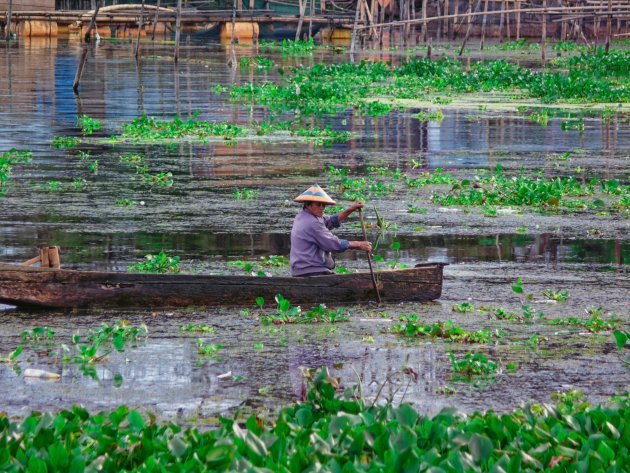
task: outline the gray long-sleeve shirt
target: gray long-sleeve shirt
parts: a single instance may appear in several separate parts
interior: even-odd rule
[[[340,223],[337,215],[329,217],[316,217],[304,208],[295,218],[291,233],[291,247],[290,252],[291,274],[297,276],[313,273],[322,272],[333,269],[335,264],[330,252],[342,252],[348,249],[349,245],[348,240],[340,239],[329,230],[340,227]]]

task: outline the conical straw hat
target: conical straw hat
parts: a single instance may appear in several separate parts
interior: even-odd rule
[[[322,202],[326,204],[333,205],[337,203],[330,198],[328,194],[318,185],[314,183],[314,185],[310,187],[304,192],[294,199],[294,201],[299,202]]]

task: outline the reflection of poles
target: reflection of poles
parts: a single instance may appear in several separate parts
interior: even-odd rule
[[[155,39],[155,35],[157,24],[158,24],[160,7],[160,0],[157,0],[155,13],[153,26],[152,31],[152,35],[151,40],[154,41]]]
[[[9,41],[11,37],[11,31],[12,9],[12,0],[9,0],[8,6],[8,10],[6,14],[6,30],[5,35],[6,41]]]
[[[88,50],[88,46],[83,46],[81,58],[75,76],[72,88],[75,94],[78,94],[78,89],[81,78],[85,64],[87,60]]]
[[[177,9],[175,35],[175,47],[174,62],[177,63],[179,56],[179,48],[181,29],[181,0],[178,0],[177,5]]]

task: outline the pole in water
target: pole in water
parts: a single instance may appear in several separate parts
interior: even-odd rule
[[[380,305],[381,301],[380,294],[374,273],[371,260],[371,252],[367,253],[369,267],[372,280],[374,289],[377,297],[377,301]],[[360,218],[363,235],[364,240],[367,241],[367,236],[365,224],[362,212],[362,209],[358,209]]]

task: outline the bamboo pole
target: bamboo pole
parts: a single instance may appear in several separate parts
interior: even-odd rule
[[[306,6],[306,2],[309,0],[298,0],[299,4],[299,18],[298,25],[296,30],[295,41],[297,42],[299,39],[301,34],[301,30],[303,22]]]
[[[422,0],[422,22],[421,35],[423,39],[423,42],[427,43],[427,32],[428,28],[427,15],[427,4],[428,0]]]
[[[457,0],[456,2],[455,0],[454,12],[455,18],[453,18],[453,27],[452,40],[456,40],[459,33],[459,29],[461,28],[461,24],[458,25],[457,20],[459,13],[460,2]]]
[[[612,32],[612,13],[611,15],[612,7],[612,0],[608,0],[608,11],[609,13],[607,19],[606,43],[605,46],[605,53],[608,54],[610,45],[610,41]]]
[[[501,9],[499,27],[499,43],[503,43],[503,38],[504,20],[505,16],[504,15],[504,2],[505,1],[501,0],[500,5],[501,5]]]
[[[511,41],[511,31],[510,18],[510,14],[506,13],[505,21],[506,27],[506,36],[509,42],[510,39]],[[506,0],[506,8],[509,9],[509,4],[510,0]]]
[[[543,12],[542,27],[541,50],[541,59],[544,66],[546,59],[546,47],[547,25],[547,14],[546,10],[547,6],[547,0],[543,0]]]
[[[91,32],[94,27],[95,27],[96,23],[96,18],[100,9],[102,3],[100,0],[96,5],[94,9],[94,12],[86,32],[84,36],[84,41],[88,44],[91,40]]]
[[[358,33],[358,24],[361,5],[360,0],[358,0],[356,6],[355,12],[355,16],[352,33],[351,38],[350,50],[349,51],[351,62],[354,62],[354,57],[353,57],[355,49],[356,38]]]
[[[485,38],[486,30],[487,15],[484,14],[482,18],[481,38],[480,39],[480,50],[483,51],[484,47]],[[487,13],[489,4],[489,0],[484,0],[484,13]]]
[[[314,4],[315,0],[310,0],[309,11],[309,23],[308,38],[311,39],[312,37],[312,28],[313,22],[314,8]]]
[[[174,62],[177,63],[179,58],[180,34],[181,36],[181,8],[182,0],[177,0],[176,20],[175,33],[175,43]]]
[[[446,19],[442,21],[444,22],[443,26],[443,30],[446,32],[447,38],[451,39],[452,30],[450,26],[451,25],[450,20]],[[444,0],[444,10],[443,8],[444,13],[448,15],[450,12],[450,5],[449,0]],[[457,2],[459,0],[453,0]]]
[[[522,38],[521,37],[521,12],[519,11],[516,14],[516,41],[517,41]],[[518,10],[522,9],[521,8],[521,0],[516,0],[514,3],[514,7]]]
[[[88,50],[86,46],[83,46],[82,54],[74,79],[72,88],[75,94],[78,94],[78,89],[81,78],[87,58]]]
[[[155,33],[159,18],[160,4],[161,0],[157,0],[153,26],[151,40],[154,41],[155,39]]]
[[[466,34],[459,52],[458,56],[461,57],[466,44],[469,38],[472,24],[472,16],[468,16],[467,19],[468,23],[467,24],[467,29]],[[473,0],[468,0],[467,12],[468,14],[472,13],[472,4]]]
[[[441,39],[441,21],[437,22],[436,34],[436,38],[439,42]],[[436,0],[436,9],[437,17],[442,17],[445,15],[442,15],[440,7],[440,0]]]
[[[234,72],[236,71],[237,63],[235,53],[235,25],[236,13],[238,6],[238,0],[234,0],[233,6],[231,27],[230,46],[230,53],[229,64]]]
[[[138,60],[139,49],[140,45],[140,41],[142,30],[144,26],[144,14],[145,0],[142,0],[141,7],[140,16],[138,24],[138,32],[136,41],[134,57]]]
[[[6,14],[6,24],[5,26],[6,30],[5,34],[5,38],[7,42],[10,41],[11,37],[11,28],[12,12],[13,0],[9,0],[8,6],[8,10]]]

